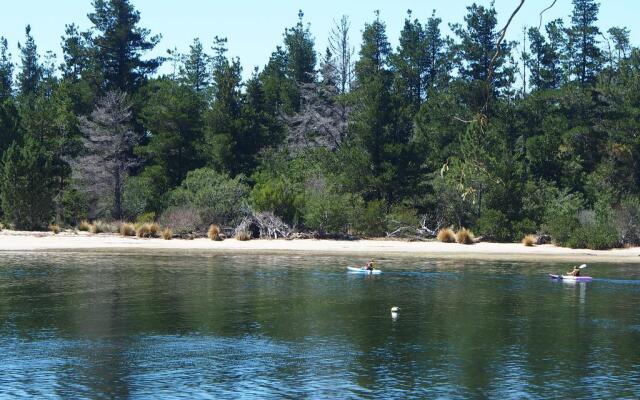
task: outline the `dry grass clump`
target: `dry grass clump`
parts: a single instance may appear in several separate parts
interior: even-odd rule
[[[173,236],[171,229],[167,228],[166,227],[163,231],[162,229],[161,237],[165,240],[171,240]]]
[[[102,228],[102,224],[98,223],[100,222],[98,221],[95,222],[89,225],[89,229],[88,229],[91,234],[96,234],[101,233],[103,232]]]
[[[468,229],[464,228],[462,228],[455,234],[457,243],[464,244],[473,244],[474,242],[474,236],[472,232]]]
[[[439,231],[437,235],[437,240],[444,243],[454,243],[456,240],[456,236],[453,230],[449,228],[444,228],[440,230]]]
[[[48,227],[49,231],[50,231],[54,234],[58,234],[60,231],[61,230],[59,225],[54,223],[55,224],[50,224]]]
[[[151,225],[146,223],[138,226],[136,230],[136,236],[140,238],[146,238],[151,237],[150,226]]]
[[[535,235],[530,234],[525,236],[524,237],[521,242],[524,246],[528,246],[529,247],[534,246],[534,245],[537,241],[537,239]]]
[[[240,241],[247,241],[251,239],[251,235],[248,231],[244,230],[241,230],[237,232],[235,238]]]
[[[156,223],[144,223],[139,226],[136,231],[136,235],[141,238],[150,238],[159,237],[160,231],[160,226]]]
[[[121,223],[120,226],[119,231],[121,236],[135,236],[136,234],[136,229],[134,225],[130,223]]]
[[[207,234],[208,238],[215,241],[221,241],[222,239],[220,235],[220,229],[218,225],[214,224],[212,224],[211,226],[210,224]]]
[[[87,220],[82,220],[78,225],[78,230],[81,231],[90,231],[90,228],[92,224]]]
[[[161,232],[161,229],[159,224],[154,222],[149,224],[149,230],[151,237],[159,237]]]

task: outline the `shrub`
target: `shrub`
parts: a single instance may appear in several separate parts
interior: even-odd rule
[[[456,234],[456,239],[457,243],[464,244],[473,244],[474,242],[474,236],[472,232],[468,229],[464,228],[461,228]]]
[[[182,235],[193,233],[200,229],[204,229],[203,222],[197,210],[191,207],[171,207],[164,211],[159,221],[162,225],[170,228],[175,234]]]
[[[3,224],[0,222],[0,231],[1,231],[5,228]]]
[[[58,224],[50,224],[48,227],[49,231],[50,231],[54,234],[58,234],[60,232],[60,228]]]
[[[137,216],[144,215],[145,211],[153,208],[155,200],[158,196],[154,191],[155,188],[161,186],[155,182],[148,176],[147,172],[154,169],[155,166],[150,166],[144,170],[142,175],[126,177],[123,187],[122,200],[122,210],[125,217],[133,219]],[[147,217],[143,222],[153,222],[153,218],[149,221]]]
[[[74,188],[70,188],[63,191],[60,197],[61,218],[64,223],[72,226],[77,225],[82,220],[88,218],[88,207],[86,195]]]
[[[335,233],[344,232],[349,221],[348,219],[353,201],[351,196],[347,194],[336,193],[330,190],[310,190],[307,194],[304,210],[304,221],[306,226],[311,229],[324,233]]]
[[[215,224],[211,224],[209,228],[207,234],[208,238],[215,241],[219,241],[222,240],[222,239],[220,235],[220,229],[218,225]]]
[[[590,223],[581,226],[574,230],[566,242],[565,241],[566,246],[573,248],[585,248],[593,250],[603,250],[617,247],[621,244],[616,230],[613,226],[602,223]]]
[[[355,205],[353,222],[355,230],[357,233],[371,237],[379,237],[384,235],[387,228],[385,212],[385,203],[381,200],[374,200],[364,204],[357,204]],[[346,210],[342,212],[349,212]]]
[[[237,232],[236,233],[236,237],[235,235],[236,240],[243,241],[247,241],[251,239],[251,233],[245,230],[241,230]]]
[[[482,234],[483,238],[494,241],[503,242],[507,242],[513,240],[512,228],[511,223],[503,212],[493,209],[488,209],[483,212],[476,225],[477,230]]]
[[[566,243],[573,231],[577,229],[581,224],[578,218],[578,213],[584,209],[582,195],[569,193],[568,191],[561,191],[552,198],[548,198],[548,206],[545,212],[543,230],[550,234],[554,242],[561,245]]]
[[[149,212],[139,215],[136,219],[136,223],[142,224],[145,223],[152,223],[154,222],[156,218],[156,214],[153,212]]]
[[[100,220],[96,220],[92,225],[91,223],[90,232],[95,234],[98,233],[115,233],[119,232],[119,224],[111,222],[107,222]]]
[[[521,242],[524,246],[528,246],[529,247],[534,246],[534,245],[537,241],[537,239],[535,235],[530,234],[525,236],[524,236]]]
[[[123,236],[135,236],[136,234],[136,229],[134,225],[130,223],[123,223],[121,224],[120,225],[120,234]]]
[[[400,205],[392,206],[390,211],[386,216],[386,227],[389,232],[393,232],[403,227],[416,228],[420,226],[420,221],[416,211],[413,207]],[[407,229],[405,233],[414,235],[415,231],[411,229]]]
[[[442,228],[444,229],[440,229],[436,237],[438,241],[445,243],[452,243],[456,241],[456,236],[453,230],[449,228]]]
[[[246,202],[249,189],[248,185],[244,183],[244,177],[240,175],[233,178],[208,168],[202,168],[189,172],[179,187],[169,193],[169,202],[171,206],[191,208],[197,210],[201,220],[209,223],[232,224],[241,218],[243,213],[243,206]]]
[[[640,244],[640,198],[632,198],[624,199],[615,211],[613,216],[614,224],[619,236],[624,244],[636,245]]]
[[[78,230],[81,231],[90,231],[90,228],[92,224],[87,220],[82,220],[78,225]]]
[[[171,229],[167,228],[166,228],[162,230],[162,234],[161,235],[164,240],[171,240],[173,236]]]
[[[97,234],[102,232],[101,227],[101,225],[96,222],[94,223],[92,223],[89,227],[89,232],[92,234]]]

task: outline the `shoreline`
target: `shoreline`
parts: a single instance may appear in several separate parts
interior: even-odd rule
[[[527,247],[519,243],[496,243],[482,242],[471,245],[433,241],[409,241],[385,239],[365,239],[350,241],[319,239],[296,239],[292,240],[278,239],[256,239],[248,241],[239,241],[232,238],[217,242],[204,238],[190,240],[182,239],[165,240],[161,239],[142,239],[134,237],[122,237],[116,234],[96,234],[63,232],[56,235],[49,232],[31,232],[2,230],[0,234],[0,253],[7,252],[88,252],[129,254],[183,255],[209,253],[239,253],[244,252],[268,254],[348,254],[372,256],[405,256],[429,258],[494,260],[515,261],[542,261],[547,260],[560,261],[640,263],[640,247],[608,250],[596,250],[563,248],[552,245],[542,245]]]

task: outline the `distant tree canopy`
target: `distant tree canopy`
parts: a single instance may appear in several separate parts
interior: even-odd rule
[[[450,23],[452,36],[444,36],[437,12],[422,16],[409,9],[396,44],[391,44],[383,17],[377,10],[356,38],[348,16],[338,16],[328,36],[328,47],[318,54],[315,39],[302,11],[261,68],[254,69],[245,80],[240,59],[227,55],[227,38],[217,36],[211,43],[194,38],[185,54],[170,50],[171,73],[157,73],[164,58],[149,56],[162,37],[141,26],[141,16],[131,0],[93,0],[89,30],[81,31],[76,24],[66,25],[60,63],[38,49],[28,25],[19,46],[19,64],[13,65],[7,39],[0,36],[0,215],[5,224],[23,229],[44,229],[49,223],[74,224],[82,214],[90,218],[134,219],[143,214],[183,221],[186,230],[214,223],[231,226],[253,211],[272,213],[294,229],[373,236],[410,231],[430,232],[448,226],[471,228],[487,239],[509,241],[530,233],[548,233],[561,244],[599,248],[640,241],[640,50],[631,43],[627,27],[598,27],[600,4],[593,0],[573,0],[573,11],[565,18],[538,23],[537,14],[522,34],[527,46],[506,39],[499,42],[502,32],[494,5],[470,4],[458,23]]]

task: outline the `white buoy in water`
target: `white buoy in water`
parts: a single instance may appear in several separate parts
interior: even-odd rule
[[[400,309],[400,307],[394,306],[391,308],[391,312],[393,313],[397,313]]]

